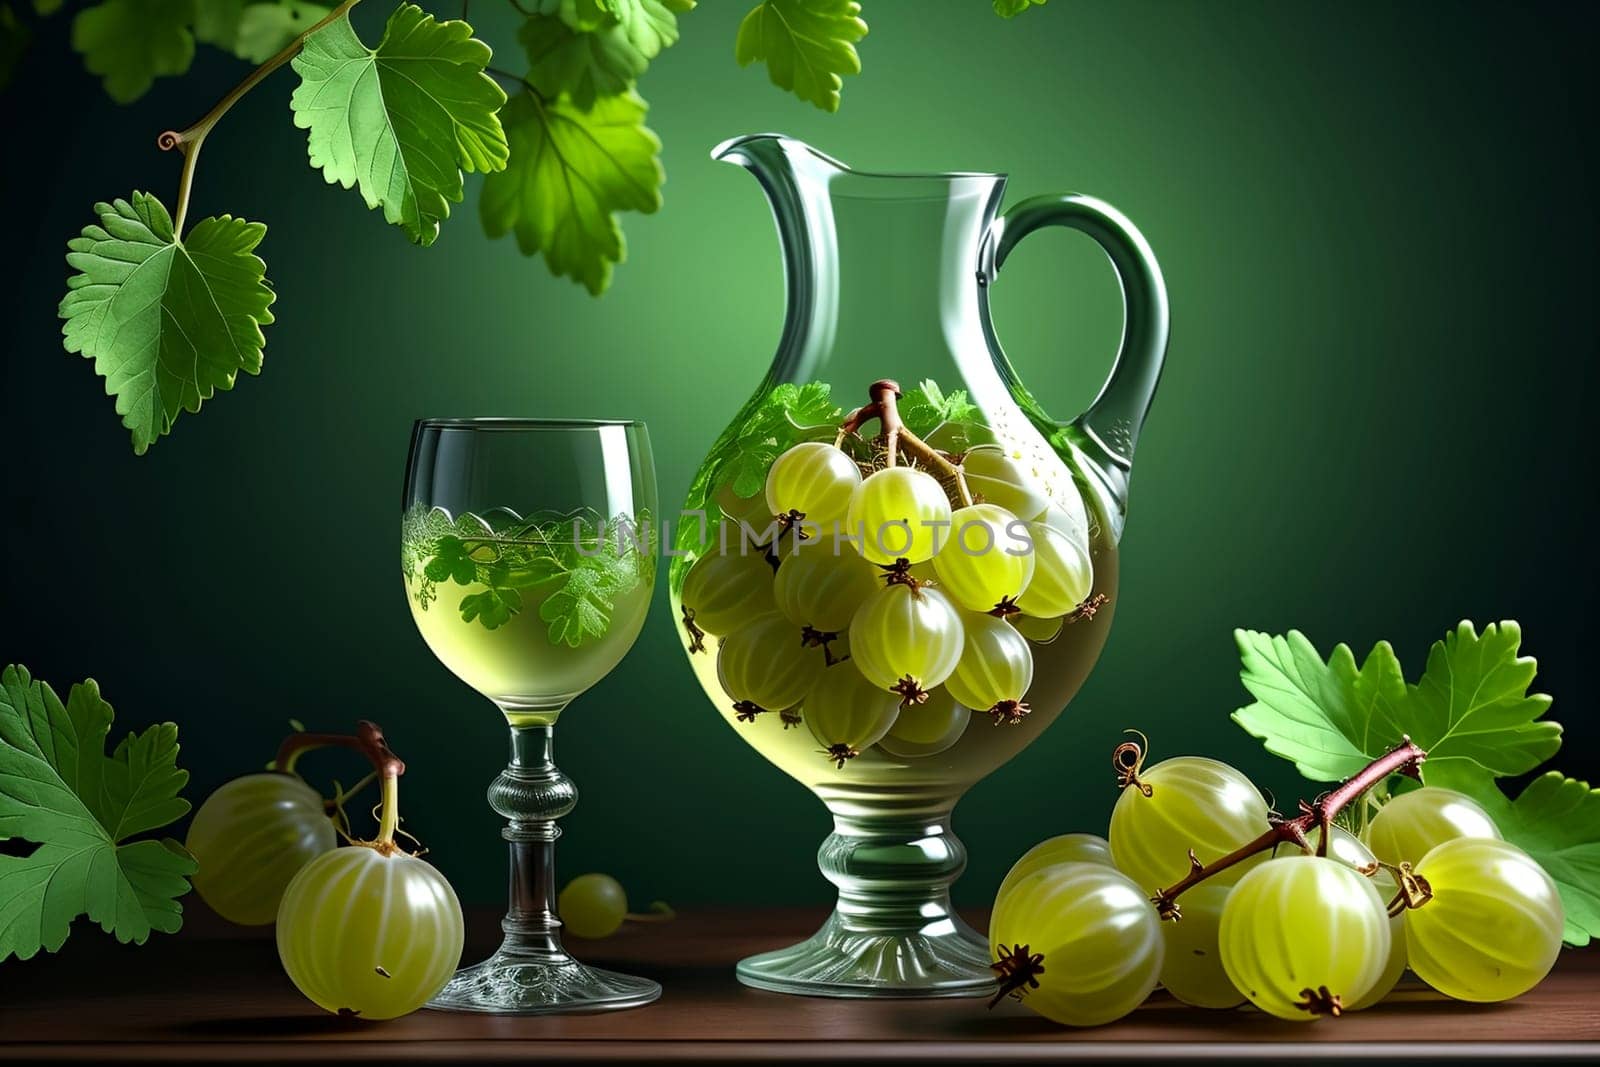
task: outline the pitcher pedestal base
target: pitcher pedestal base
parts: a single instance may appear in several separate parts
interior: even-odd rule
[[[737,978],[745,985],[781,993],[849,998],[991,997],[997,987],[986,940],[954,916],[915,930],[900,932],[864,932],[848,930],[835,913],[814,936],[802,943],[744,959],[737,966]]]
[[[661,996],[661,987],[654,981],[586,966],[566,955],[552,960],[532,960],[499,952],[483,962],[460,970],[426,1007],[438,1010],[527,1015],[562,1013],[583,1013],[630,1008],[652,1003]]]

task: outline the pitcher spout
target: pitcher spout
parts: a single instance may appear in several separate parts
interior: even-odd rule
[[[711,158],[716,161],[734,163],[761,174],[774,174],[806,166],[809,161],[823,168],[842,173],[849,172],[849,167],[800,140],[778,133],[758,133],[737,136],[718,144],[711,152]]]

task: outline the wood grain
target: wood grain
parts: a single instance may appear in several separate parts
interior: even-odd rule
[[[600,1015],[522,1018],[423,1012],[387,1023],[366,1023],[327,1016],[299,996],[282,972],[268,931],[239,931],[201,913],[179,937],[157,937],[144,947],[118,946],[92,929],[80,928],[60,955],[0,965],[0,1059],[69,1061],[400,1062],[641,1062],[807,1061],[948,1062],[1127,1060],[1313,1060],[1361,1058],[1600,1058],[1600,952],[1567,951],[1550,979],[1518,1001],[1492,1007],[1457,1003],[1410,984],[1370,1011],[1308,1025],[1287,1024],[1253,1011],[1204,1012],[1158,994],[1132,1016],[1110,1026],[1080,1032],[1057,1027],[1009,1001],[991,1011],[975,1000],[859,1001],[791,997],[745,989],[735,981],[731,968],[739,957],[796,940],[821,922],[821,912],[687,913],[671,924],[634,928],[604,942],[574,944],[587,960],[656,978],[666,988],[662,1001],[646,1008]],[[496,932],[495,916],[473,916],[470,958],[486,953]]]

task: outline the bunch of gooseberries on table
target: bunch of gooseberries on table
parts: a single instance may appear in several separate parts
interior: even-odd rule
[[[442,989],[458,966],[464,945],[464,919],[457,896],[442,873],[395,841],[399,829],[398,784],[406,765],[390,750],[380,727],[364,720],[353,735],[294,733],[285,741],[269,770],[236,778],[215,790],[195,814],[185,844],[200,866],[192,882],[203,900],[224,919],[244,925],[276,924],[276,943],[286,974],[306,997],[329,1012],[372,1020],[390,1019],[417,1010]],[[326,800],[295,771],[298,759],[309,750],[332,746],[351,748],[366,756],[381,787],[379,829],[373,840],[352,839],[343,805],[365,782]]]
[[[993,1002],[1011,996],[1042,1016],[1077,1027],[1110,1023],[1136,1009],[1158,985],[1182,1003],[1209,1009],[1231,1009],[1247,1002],[1282,1020],[1309,1021],[1364,1009],[1386,998],[1407,969],[1439,992],[1463,1001],[1490,1002],[1512,999],[1537,985],[1551,970],[1563,941],[1564,912],[1555,884],[1538,862],[1502,838],[1491,817],[1468,796],[1427,785],[1393,796],[1358,837],[1334,822],[1343,809],[1395,773],[1415,778],[1426,753],[1407,739],[1342,785],[1287,818],[1275,814],[1244,774],[1216,760],[1184,755],[1144,767],[1142,746],[1125,742],[1114,755],[1121,792],[1110,819],[1109,840],[1081,832],[1048,839],[1025,854],[1005,877],[994,903],[989,938],[999,987]]]
[[[979,715],[1000,726],[1019,726],[1031,711],[1026,698],[1034,676],[1033,643],[1048,643],[1069,622],[1092,617],[1106,598],[1092,595],[1094,577],[1085,509],[1074,485],[1055,504],[1016,458],[997,444],[979,444],[954,453],[910,433],[897,414],[898,385],[884,380],[871,388],[872,402],[846,417],[834,441],[802,441],[778,455],[767,470],[763,495],[749,503],[726,491],[717,498],[729,521],[720,526],[720,541],[694,562],[681,585],[681,607],[690,653],[715,652],[718,676],[737,721],[748,723],[773,714],[787,727],[805,725],[820,743],[820,755],[841,770],[874,745],[903,760],[950,749]],[[859,456],[843,448],[872,419],[881,425],[877,451]]]

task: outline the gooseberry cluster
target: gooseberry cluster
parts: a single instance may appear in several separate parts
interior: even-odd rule
[[[1509,999],[1530,990],[1551,970],[1563,940],[1564,913],[1554,882],[1535,860],[1502,838],[1492,819],[1467,796],[1427,785],[1393,796],[1358,837],[1333,822],[1345,806],[1394,774],[1416,776],[1426,753],[1408,740],[1293,818],[1278,817],[1243,773],[1219,761],[1185,755],[1144,768],[1142,746],[1124,743],[1114,756],[1122,791],[1112,815],[1108,840],[1084,833],[1047,839],[1024,855],[1005,878],[996,897],[989,936],[1001,997],[1009,994],[1050,1019],[1079,1027],[1111,1022],[1135,1009],[1159,984],[1181,1002],[1213,1010],[1248,1002],[1278,1018],[1306,1021],[1370,1007],[1388,995],[1408,967],[1427,984],[1456,999],[1484,1002]]]
[[[748,501],[725,491],[718,499],[727,517],[719,542],[695,562],[684,578],[680,603],[691,652],[711,652],[704,639],[715,638],[718,676],[735,716],[745,723],[773,713],[788,727],[804,723],[822,746],[822,754],[840,769],[875,744],[901,759],[936,754],[956,744],[977,712],[1000,726],[1025,721],[1035,665],[1032,646],[1054,640],[1066,623],[1092,616],[1105,599],[1093,595],[1094,576],[1083,506],[1062,507],[1040,490],[1036,478],[999,444],[981,444],[959,453],[947,452],[911,434],[897,416],[898,385],[884,380],[871,388],[872,402],[847,417],[834,441],[802,441],[771,462],[760,499]],[[871,419],[883,429],[864,460],[843,447]]]

